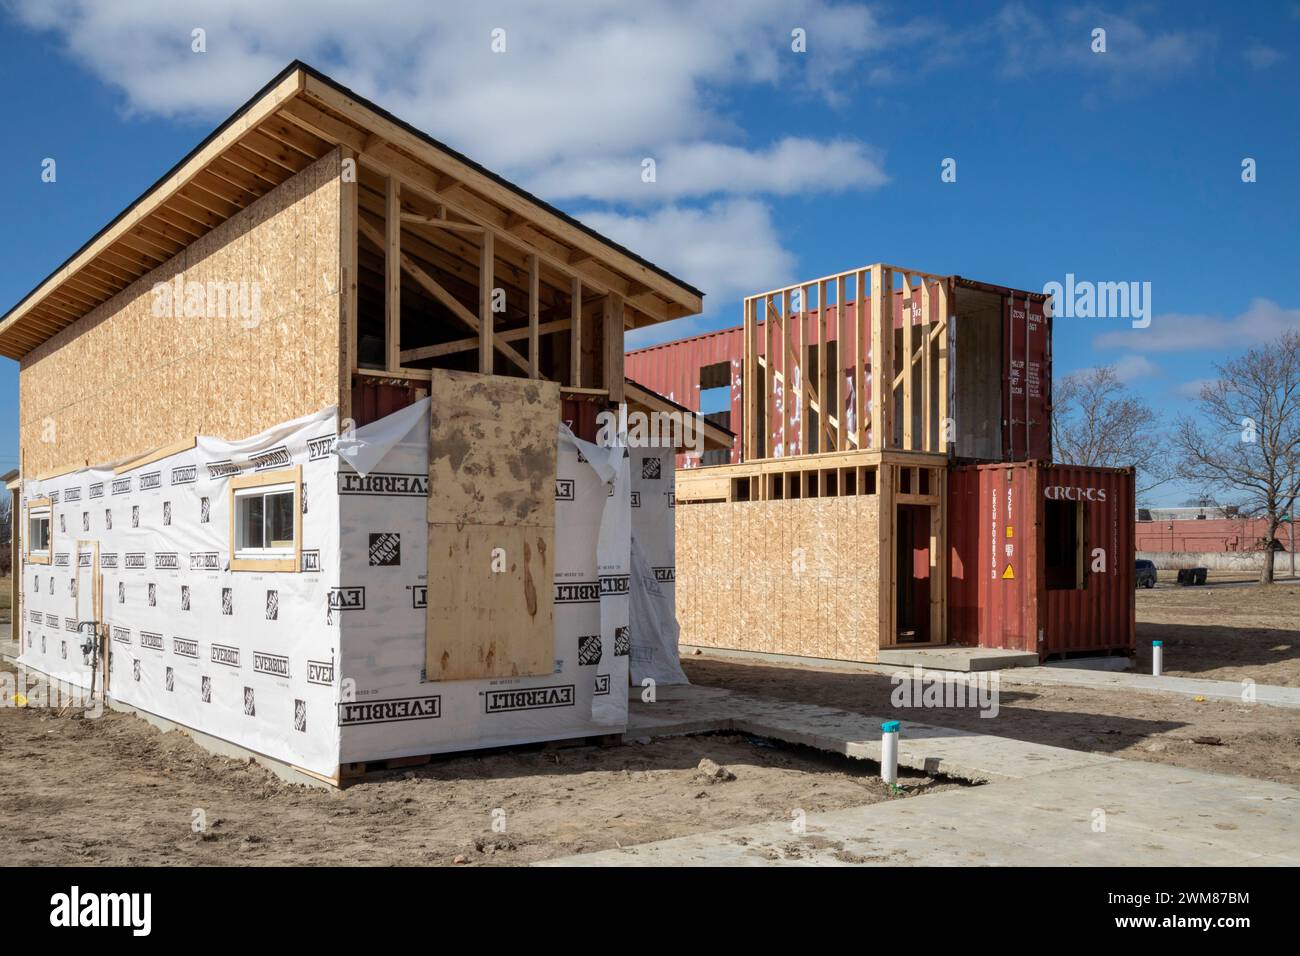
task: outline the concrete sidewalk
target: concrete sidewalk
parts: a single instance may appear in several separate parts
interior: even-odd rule
[[[711,732],[739,732],[879,762],[882,722],[897,719],[896,715],[867,716],[837,709],[695,685],[659,687],[657,703],[642,703],[634,687],[630,703],[626,740]],[[1016,779],[1050,770],[1090,766],[1116,758],[903,719],[899,745],[899,766],[929,774],[938,774],[974,783]]]
[[[1031,667],[1000,671],[1001,683],[1013,685],[1055,685],[1195,696],[1242,703],[1244,686],[1241,682],[1165,676],[1157,678],[1147,674],[1128,672],[1109,672],[1079,668],[1053,667]],[[1255,684],[1253,690],[1256,704],[1289,708],[1300,708],[1300,688]]]
[[[1092,766],[1055,770],[1012,781],[806,816],[804,833],[795,833],[789,821],[739,827],[676,839],[548,860],[542,866],[613,866],[900,865],[959,866],[1300,866],[1300,790],[1282,785],[1185,770],[1154,764],[1110,759]]]
[[[1016,667],[984,672],[998,674],[1001,683],[1009,685],[1074,686],[1110,690],[1194,696],[1202,696],[1208,699],[1242,702],[1243,686],[1240,682],[1166,676],[1158,678],[1143,673],[1100,670],[1089,666],[1069,667],[1062,662],[1050,666]],[[757,654],[709,648],[686,660],[714,660],[842,671],[852,671],[889,676],[901,672],[911,672],[909,666]],[[1300,688],[1255,684],[1255,704],[1300,709]],[[947,670],[923,670],[927,677],[953,676],[961,672]]]
[[[546,861],[550,865],[1300,865],[1300,788],[1070,750],[903,720],[899,765],[987,784],[807,816],[800,834],[785,820]],[[631,697],[629,739],[713,731],[737,731],[878,761],[881,718],[699,686],[659,688],[659,700],[651,705]]]

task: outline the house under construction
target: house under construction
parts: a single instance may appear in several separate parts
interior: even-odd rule
[[[14,617],[22,667],[223,746],[256,754],[288,772],[335,783],[370,764],[475,748],[623,732],[629,677],[679,675],[674,631],[633,622],[640,607],[656,621],[672,623],[673,450],[595,446],[597,416],[626,402],[651,412],[676,406],[624,378],[624,331],[700,311],[702,293],[301,63],[294,62],[0,319],[0,354],[18,361],[21,410]],[[709,425],[703,441],[727,447],[731,435]]]
[[[627,374],[645,385],[697,409],[707,389],[729,388],[726,410],[709,418],[742,436],[727,465],[683,456],[678,474],[678,603],[683,644],[824,659],[877,661],[883,650],[954,643],[1054,655],[1133,648],[1133,477],[1131,471],[1051,465],[1050,435],[1051,325],[1046,296],[966,279],[877,264],[745,297],[743,326],[628,353]]]

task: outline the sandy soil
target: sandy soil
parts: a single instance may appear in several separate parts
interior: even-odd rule
[[[1246,584],[1239,586],[1192,587],[1162,586],[1137,592],[1138,667],[1149,673],[1151,640],[1164,641],[1163,668],[1167,675],[1238,681],[1249,677],[1257,683],[1300,687],[1300,582],[1268,585]]]
[[[868,763],[735,735],[666,739],[646,745],[525,750],[447,759],[422,767],[388,773],[336,793],[285,784],[256,765],[212,756],[179,733],[161,733],[140,719],[111,712],[96,720],[52,716],[49,712],[0,707],[0,857],[9,865],[107,864],[128,865],[354,865],[425,864],[514,864],[703,832],[754,822],[788,819],[796,807],[810,813],[909,797],[958,785],[910,775],[902,795],[890,796]],[[715,781],[697,769],[705,757],[724,767],[736,779]],[[505,833],[493,832],[492,812],[499,807],[505,814]],[[192,831],[196,810],[207,818],[204,832]]]
[[[816,812],[917,795],[957,785],[909,776],[904,795],[891,797],[873,776],[875,765],[733,735],[667,739],[647,745],[524,750],[444,759],[427,766],[378,776],[339,793],[287,785],[254,764],[212,757],[180,733],[163,734],[137,718],[111,713],[95,721],[56,716],[44,711],[0,707],[0,856],[11,865],[56,864],[453,864],[512,864],[785,818],[796,808]],[[965,708],[894,712],[890,679],[883,675],[693,658],[685,666],[694,682],[876,714],[885,714],[1089,751],[1300,785],[1300,712],[1161,695],[1055,687],[1002,687],[999,717],[984,720]],[[1140,640],[1164,639],[1168,673],[1300,685],[1300,585],[1268,588],[1161,588],[1137,593]],[[697,769],[707,757],[736,777],[720,782]],[[492,830],[493,810],[505,811],[505,833]],[[196,811],[206,820],[201,832],[194,829]]]

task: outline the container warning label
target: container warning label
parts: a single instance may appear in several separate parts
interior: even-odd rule
[[[1002,574],[1002,580],[1014,580],[1015,577],[1012,566],[1009,562]]]

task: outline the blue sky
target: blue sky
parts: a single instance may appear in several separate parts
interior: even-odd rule
[[[1172,413],[1221,360],[1300,324],[1300,2],[1087,4],[762,2],[694,8],[672,0],[628,4],[583,0],[546,12],[524,3],[487,4],[471,13],[398,2],[381,18],[353,3],[255,2],[108,5],[54,0],[0,3],[0,78],[9,144],[0,158],[5,229],[0,234],[0,311],[6,311],[289,61],[300,57],[706,290],[706,314],[643,335],[635,345],[738,323],[742,294],[881,260],[1030,289],[1073,275],[1089,281],[1150,281],[1154,321],[1138,331],[1125,319],[1057,319],[1054,374],[1112,363],[1155,408]],[[0,359],[0,471],[17,462],[17,363]],[[57,183],[40,182],[43,158],[58,160]],[[641,159],[656,158],[656,183],[640,181]],[[191,51],[193,28],[206,29],[207,53]],[[939,178],[944,158],[957,160],[957,182]],[[494,28],[506,30],[506,53],[489,49]],[[1257,162],[1257,182],[1242,183],[1241,162]],[[795,28],[806,30],[807,52],[790,50]],[[1106,53],[1090,50],[1097,27],[1106,29]]]

